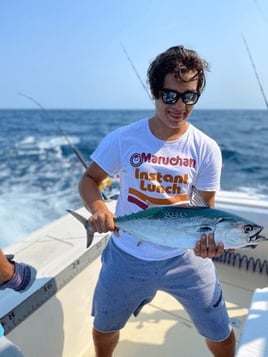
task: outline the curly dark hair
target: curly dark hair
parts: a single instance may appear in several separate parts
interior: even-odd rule
[[[156,99],[158,99],[160,95],[160,91],[163,89],[163,85],[164,79],[167,74],[172,73],[180,80],[186,82],[183,78],[183,74],[192,71],[198,72],[191,78],[187,81],[190,81],[198,79],[197,89],[200,94],[203,91],[206,85],[205,70],[209,71],[209,65],[204,59],[200,58],[198,54],[195,51],[187,49],[182,46],[175,46],[170,48],[164,52],[158,55],[155,59],[150,65],[147,72],[148,81],[150,85],[151,92]]]

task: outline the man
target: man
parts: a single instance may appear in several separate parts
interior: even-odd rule
[[[222,254],[225,246],[221,243],[216,246],[213,235],[202,235],[194,250],[178,249],[147,243],[137,245],[137,239],[124,232],[118,232],[115,226],[113,213],[109,211],[102,199],[98,186],[109,175],[120,174],[120,191],[115,214],[119,216],[132,213],[145,208],[151,203],[159,205],[176,204],[184,204],[193,185],[197,188],[200,194],[212,208],[215,203],[215,192],[219,189],[222,160],[220,150],[217,143],[187,121],[205,86],[205,70],[209,70],[207,62],[201,59],[195,51],[186,49],[182,46],[175,46],[157,56],[148,69],[148,78],[152,95],[155,102],[155,112],[153,116],[118,129],[108,135],[91,156],[93,162],[82,177],[80,184],[80,194],[85,206],[93,214],[88,220],[95,232],[114,231],[102,257],[102,267],[95,291],[92,312],[94,319],[93,338],[97,357],[111,357],[119,339],[120,329],[124,327],[131,314],[137,315],[143,306],[152,300],[158,290],[164,291],[175,297],[184,307],[193,321],[199,333],[205,337],[208,347],[215,357],[233,357],[235,352],[235,335],[230,325],[221,287],[218,281],[213,262],[209,259]]]

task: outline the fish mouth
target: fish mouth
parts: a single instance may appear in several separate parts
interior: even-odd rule
[[[255,233],[253,235],[249,236],[249,240],[252,241],[257,242],[255,241],[267,240],[268,238],[267,238],[264,236],[260,235],[260,234],[264,227],[260,226],[259,225],[258,229],[256,229]]]
[[[254,249],[257,248],[259,242],[266,240],[268,240],[268,238],[264,236],[258,234],[262,231],[264,227],[259,226],[258,228],[253,235],[252,234],[249,238],[248,244],[244,247],[246,248],[250,248]]]

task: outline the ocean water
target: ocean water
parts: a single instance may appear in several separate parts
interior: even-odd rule
[[[85,169],[73,151],[74,146],[82,154],[86,162],[90,163],[90,155],[104,135],[119,126],[133,122],[141,118],[152,115],[153,111],[79,110],[54,110],[45,112],[41,110],[0,110],[0,147],[1,151],[0,172],[0,241],[1,248],[21,239],[37,229],[66,213],[66,208],[75,209],[82,206],[78,192],[78,183]],[[253,196],[259,196],[268,200],[268,110],[195,110],[192,115],[190,121],[218,142],[222,150],[223,157],[222,190],[241,191],[246,192]],[[71,142],[73,147],[69,143],[63,135],[63,130]]]

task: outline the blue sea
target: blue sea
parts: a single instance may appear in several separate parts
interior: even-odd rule
[[[90,155],[105,134],[116,128],[153,114],[153,111],[131,110],[52,110],[46,112],[39,110],[0,110],[0,146],[1,150],[0,173],[0,242],[1,248],[21,239],[30,233],[65,214],[67,208],[74,209],[82,206],[78,192],[78,183],[85,169],[75,154],[73,147],[79,151],[88,164],[90,160]],[[224,164],[222,174],[222,189],[226,190],[246,192],[253,196],[259,196],[268,200],[268,110],[195,110],[192,115],[190,121],[218,142],[222,150]],[[69,144],[64,133],[73,146]]]

